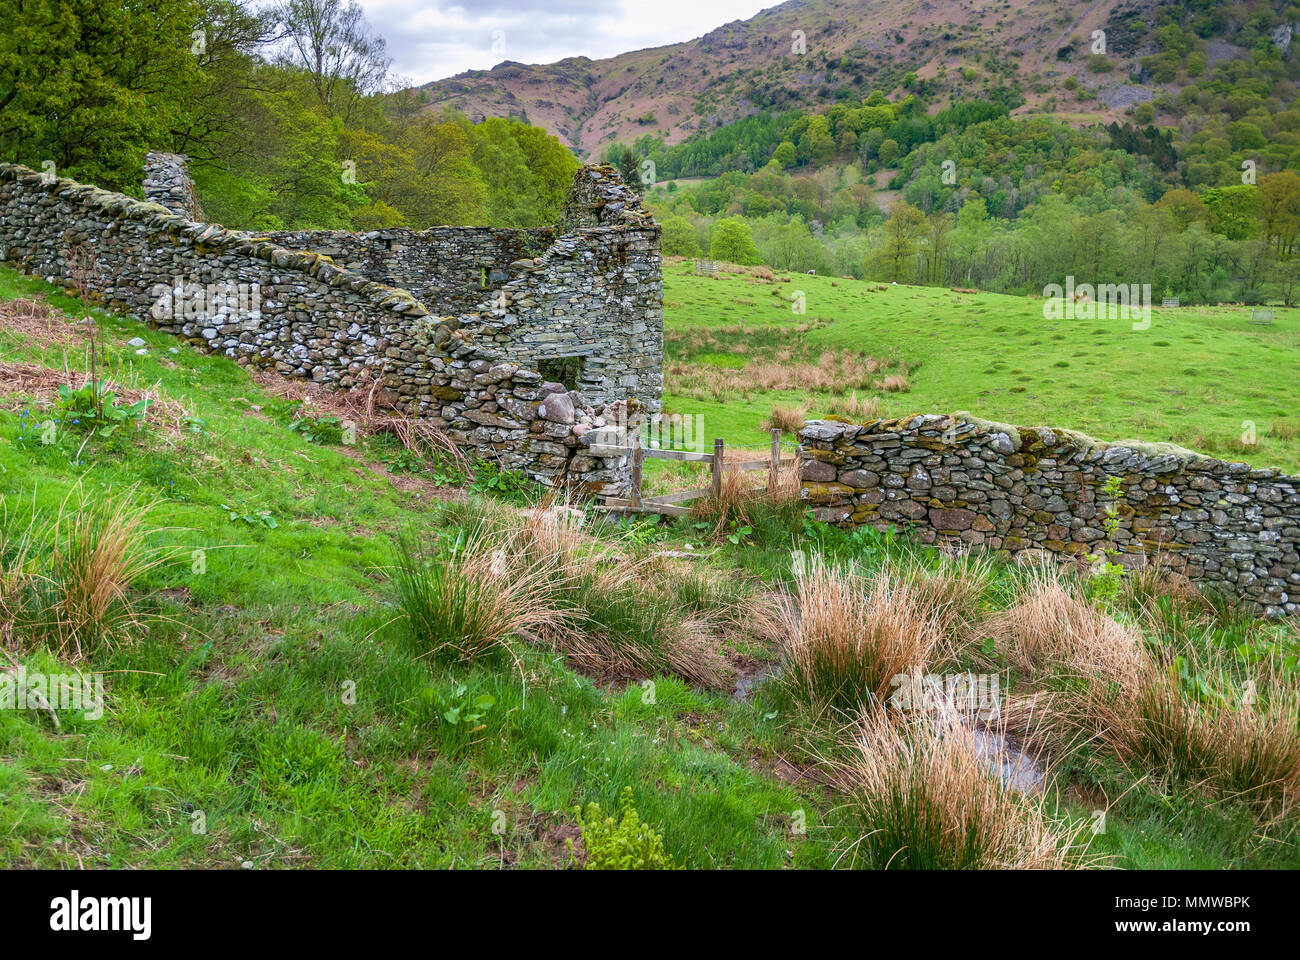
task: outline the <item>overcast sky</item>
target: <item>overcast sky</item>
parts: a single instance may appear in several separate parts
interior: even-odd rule
[[[555,0],[358,0],[373,27],[387,42],[393,73],[422,84],[470,69],[487,69],[504,60],[547,64],[570,56],[607,57],[631,50],[694,39],[729,21],[748,18],[779,0]],[[494,30],[500,32],[494,52]]]

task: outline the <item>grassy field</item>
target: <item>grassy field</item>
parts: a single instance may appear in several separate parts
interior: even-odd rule
[[[761,268],[697,277],[692,261],[665,264],[666,410],[702,417],[706,438],[760,444],[774,405],[817,415],[869,416],[870,406],[843,409],[845,397],[854,394],[885,416],[964,410],[994,421],[1074,428],[1104,440],[1170,441],[1211,455],[1300,472],[1300,419],[1295,386],[1300,380],[1300,310],[1275,308],[1273,326],[1252,325],[1248,307],[1153,309],[1150,329],[1134,331],[1129,320],[1045,320],[1040,299],[777,273]],[[763,389],[761,368],[798,361],[839,372],[832,388]],[[905,376],[906,388],[890,390],[889,375]],[[806,313],[791,311],[800,291]],[[867,357],[885,364],[874,373]]]
[[[58,727],[43,709],[0,710],[0,867],[555,867],[572,863],[566,841],[585,838],[573,808],[593,801],[612,813],[626,789],[675,864],[691,867],[805,868],[883,864],[858,843],[878,827],[880,793],[843,761],[845,715],[826,715],[788,682],[763,684],[747,699],[732,697],[737,680],[777,663],[789,624],[773,612],[792,594],[791,545],[879,572],[889,561],[944,577],[943,559],[874,530],[850,534],[808,524],[797,504],[741,504],[737,512],[656,526],[587,523],[563,565],[589,579],[590,595],[531,581],[525,617],[472,658],[447,650],[446,638],[416,629],[410,599],[393,579],[399,533],[435,544],[424,571],[460,571],[491,529],[520,530],[530,493],[483,466],[466,475],[377,431],[345,445],[325,411],[302,400],[302,391],[254,381],[230,360],[202,355],[132,321],[100,313],[111,376],[128,398],[148,394],[155,402],[143,427],[93,435],[60,405],[55,383],[82,381],[85,335],[69,325],[86,308],[43,284],[0,269],[0,625],[3,668],[104,674],[108,708],[98,720],[62,710]],[[1295,867],[1297,824],[1197,784],[1214,779],[1194,764],[1139,770],[1103,744],[1053,753],[1042,794],[1021,799],[975,768],[998,837],[1017,836],[1022,816],[1078,841],[1058,850],[1075,862],[1124,867]],[[171,558],[121,585],[129,622],[74,655],[56,624],[5,615],[25,571],[43,570],[56,594],[73,589],[72,561],[41,563],[63,541],[46,526],[28,561],[16,561],[24,519],[34,511],[77,528],[129,493],[152,506],[138,540]],[[1180,623],[1199,644],[1254,653],[1294,650],[1294,635],[1238,616],[1175,606],[1156,622],[1118,606],[1111,612],[1159,646],[1169,623]],[[1026,588],[1022,571],[991,566],[963,603],[974,624],[941,668],[987,669],[981,658],[1001,656],[997,616]],[[742,280],[692,281],[673,275],[669,288],[740,323],[738,298],[771,296]],[[757,431],[767,398],[717,406],[719,427]],[[539,611],[564,601],[581,606],[567,629],[540,638]],[[908,353],[922,338],[897,345],[915,389],[943,360]],[[865,338],[867,319],[849,314],[844,284],[809,280],[811,318],[820,292],[845,295],[845,322]],[[482,596],[495,597],[496,562],[480,568]],[[988,863],[1023,863],[1020,852],[990,849]],[[685,307],[671,307],[670,329],[682,331]],[[1026,674],[1023,680],[1050,690],[1055,680]],[[807,333],[811,342],[838,329],[831,325]],[[784,330],[774,309],[761,326]],[[947,794],[948,810],[963,809],[960,794]]]

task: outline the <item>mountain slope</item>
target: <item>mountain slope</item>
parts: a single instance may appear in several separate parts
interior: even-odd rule
[[[487,116],[523,115],[586,154],[611,141],[628,142],[645,133],[659,134],[668,144],[767,107],[821,104],[874,89],[890,90],[913,72],[943,98],[988,95],[1009,87],[1020,89],[1031,110],[1068,74],[1102,93],[1092,112],[1096,117],[1150,96],[1146,91],[1132,92],[1126,76],[1142,55],[1157,52],[1155,45],[1130,46],[1118,35],[1110,53],[1115,65],[1101,77],[1084,69],[1093,29],[1124,35],[1127,21],[1151,17],[1152,0],[791,0],[744,21],[731,22],[689,42],[629,52],[607,59],[572,58],[548,65],[501,64],[488,71],[472,71],[424,86],[432,111],[450,105],[477,119]],[[805,52],[793,51],[802,31]],[[1223,57],[1245,52],[1227,49]]]

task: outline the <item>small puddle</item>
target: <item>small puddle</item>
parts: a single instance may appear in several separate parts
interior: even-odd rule
[[[732,702],[747,702],[752,695],[754,690],[777,672],[780,666],[777,661],[768,661],[742,665],[737,671],[735,688],[730,698]]]
[[[1041,764],[1012,744],[1003,733],[993,729],[975,727],[968,724],[979,754],[1007,788],[1026,793],[1035,793],[1042,790],[1047,774]]]
[[[1046,779],[1046,771],[1041,763],[1012,743],[1003,732],[991,727],[977,725],[972,719],[962,718],[960,722],[971,733],[978,755],[1007,788],[1025,793],[1037,793],[1043,789]],[[747,702],[758,687],[780,671],[780,661],[749,662],[738,667],[734,691],[729,698],[733,702]]]

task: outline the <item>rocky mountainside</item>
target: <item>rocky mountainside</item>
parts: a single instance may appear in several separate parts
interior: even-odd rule
[[[926,81],[940,101],[1017,90],[1020,111],[1039,109],[1069,75],[1098,94],[1095,102],[1071,107],[1083,119],[1112,119],[1122,108],[1151,98],[1152,83],[1131,81],[1140,57],[1158,51],[1148,40],[1133,41],[1133,23],[1151,23],[1151,0],[792,0],[743,21],[733,21],[689,42],[628,52],[608,59],[571,58],[543,66],[505,62],[488,71],[471,71],[423,87],[431,111],[452,105],[476,120],[489,116],[517,116],[548,129],[582,153],[592,153],[610,141],[629,142],[646,133],[659,134],[670,144],[765,108],[823,106],[840,98],[859,97],[876,88],[887,91],[904,82]],[[1102,72],[1087,68],[1095,30],[1105,29],[1111,68]],[[1222,42],[1212,45],[1211,59],[1245,56],[1247,51]]]

